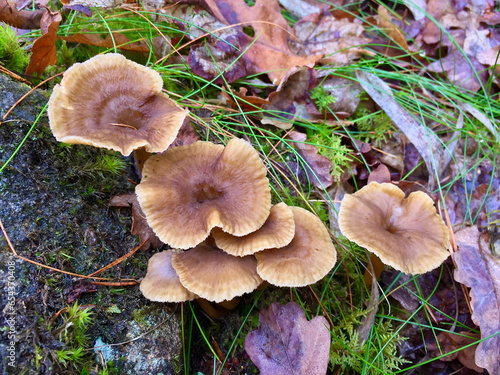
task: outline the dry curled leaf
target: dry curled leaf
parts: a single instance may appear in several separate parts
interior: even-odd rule
[[[151,248],[154,249],[159,249],[163,244],[158,238],[149,226],[137,200],[136,194],[125,194],[121,195],[117,195],[111,198],[110,202],[110,206],[121,207],[128,207],[132,206],[132,220],[131,235],[139,235],[139,242],[143,245],[141,250],[146,251]]]
[[[55,65],[57,61],[57,56],[55,43],[60,22],[63,20],[60,12],[54,12],[46,11],[43,15],[40,22],[40,27],[43,35],[35,41],[32,47],[32,54],[30,58],[29,64],[26,70],[26,75],[32,75],[36,72],[39,77],[48,65]]]
[[[305,134],[296,131],[292,131],[287,134],[289,138],[294,141],[293,145],[307,164],[306,168],[306,172],[312,184],[321,189],[329,187],[333,182],[333,177],[331,174],[332,162],[324,156],[318,154],[318,149],[316,146],[304,143],[307,138]]]
[[[456,264],[454,275],[455,280],[471,288],[470,293],[471,303],[473,310],[472,319],[480,328],[482,341],[476,349],[475,360],[476,365],[487,370],[491,375],[500,373],[500,260],[498,256],[492,255],[487,242],[475,226],[460,230],[455,235],[455,240],[459,248],[454,257]],[[491,335],[495,335],[487,339]]]
[[[273,303],[261,311],[259,318],[259,329],[249,333],[245,340],[245,349],[252,360],[259,369],[262,375],[299,375],[303,374],[314,375],[324,375],[327,371],[331,338],[327,320],[319,315],[308,322],[303,309],[297,303],[291,302],[286,305],[278,303]]]

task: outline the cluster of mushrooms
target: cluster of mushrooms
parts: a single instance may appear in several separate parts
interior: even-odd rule
[[[98,146],[119,151],[126,156],[139,147],[158,154],[149,158],[144,164],[141,183],[136,187],[138,201],[150,226],[160,240],[174,249],[155,254],[149,261],[147,274],[139,286],[144,295],[153,301],[178,302],[201,297],[214,302],[229,300],[254,290],[264,281],[280,286],[304,286],[318,281],[332,269],[336,261],[336,252],[326,228],[316,216],[306,210],[280,203],[271,207],[271,193],[266,169],[258,154],[247,141],[232,138],[226,146],[203,142],[167,149],[174,140],[188,112],[180,107],[161,91],[163,81],[158,73],[126,59],[118,54],[107,54],[95,57],[81,64],[76,64],[66,71],[60,84],[55,87],[49,102],[49,118],[52,131],[58,141]]]
[[[66,71],[60,84],[54,88],[48,110],[51,129],[57,140],[68,143],[84,144],[116,150],[127,156],[133,151],[142,148],[149,153],[157,153],[144,163],[141,182],[136,188],[137,197],[148,223],[160,240],[174,249],[158,253],[149,259],[147,274],[139,286],[145,297],[153,301],[178,302],[201,297],[213,302],[221,302],[253,291],[264,281],[277,286],[297,287],[312,284],[324,277],[334,266],[337,256],[328,231],[320,219],[306,210],[281,203],[272,206],[267,171],[258,154],[247,141],[232,138],[226,146],[203,142],[167,149],[174,140],[188,113],[162,92],[162,78],[157,72],[128,60],[119,54],[98,55],[82,64],[76,64]],[[347,195],[342,202],[339,217],[340,230],[351,240],[375,253],[387,264],[406,273],[423,273],[440,265],[448,255],[449,240],[447,228],[435,210],[431,198],[422,192],[413,193],[405,200],[403,192],[394,185],[372,183],[351,196]]]

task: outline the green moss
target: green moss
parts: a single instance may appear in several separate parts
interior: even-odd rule
[[[0,25],[0,61],[5,68],[17,72],[21,72],[25,70],[29,62],[29,58],[28,55],[24,49],[20,47],[18,38],[12,28],[8,26],[4,26]]]
[[[361,319],[366,312],[358,311],[351,315],[347,320],[333,327],[332,332],[333,337],[330,354],[330,363],[335,366],[339,366],[344,374],[386,374],[399,370],[402,365],[409,362],[398,355],[397,348],[399,343],[406,339],[397,334],[394,334],[390,320],[374,324],[372,337],[366,342],[360,342],[356,329],[361,323]]]
[[[390,118],[383,110],[375,113],[365,108],[360,107],[352,117],[359,131],[361,132],[360,137],[361,140],[368,143],[376,143],[385,142],[396,130]]]
[[[311,137],[311,142],[318,146],[318,153],[332,161],[331,175],[338,181],[348,166],[352,159],[348,154],[353,151],[346,146],[341,144],[342,140],[342,137],[336,135],[330,131],[329,134],[321,133],[317,133]]]

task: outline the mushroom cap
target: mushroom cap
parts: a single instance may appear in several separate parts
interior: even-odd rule
[[[197,247],[174,255],[172,261],[173,266],[179,276],[181,283],[188,289],[201,297],[211,301],[218,302],[225,300],[230,300],[245,293],[249,293],[254,290],[261,284],[262,280],[256,272],[257,262],[253,255],[242,257],[234,257],[215,247],[206,245],[198,245]]]
[[[260,229],[247,235],[239,237],[229,234],[218,228],[214,228],[211,233],[218,247],[228,253],[234,256],[241,256],[250,255],[262,250],[272,248],[279,248],[285,246],[290,243],[294,236],[295,230],[295,226],[292,211],[285,203],[282,202],[272,207],[268,218]]]
[[[448,249],[450,244],[448,229],[442,219],[436,212],[433,200],[426,194],[420,191],[411,193],[406,199],[403,191],[390,183],[382,183],[372,182],[354,194],[345,196],[341,203],[338,220],[341,232],[350,240],[374,253],[385,263],[402,272],[413,275],[428,272],[441,265],[449,255]]]
[[[172,257],[175,251],[164,251],[154,255],[149,259],[147,273],[140,285],[140,290],[147,299],[159,302],[181,302],[195,299],[197,296],[188,290],[181,284],[178,276],[172,265]]]
[[[269,182],[266,177],[267,172],[257,153],[248,142],[238,139],[232,139],[225,147],[207,142],[197,142],[187,146],[173,148],[160,155],[156,155],[147,160],[144,166],[142,182],[135,187],[138,200],[150,226],[160,239],[174,248],[187,249],[195,246],[203,241],[214,227],[221,227],[224,231],[237,236],[242,236],[255,231],[261,227],[269,216],[271,201]]]
[[[296,207],[290,207],[293,213],[295,225],[295,234],[292,240],[287,246],[276,249],[269,249],[259,252],[254,255],[257,259],[257,272],[263,279],[276,286],[295,287],[305,286],[316,282],[324,277],[335,265],[337,254],[327,229],[321,221],[312,213],[302,208]]]
[[[48,113],[51,130],[58,141],[77,144],[84,144],[116,150],[127,156],[136,148],[143,147],[150,152],[163,152],[174,141],[188,111],[181,108],[165,94],[161,92],[163,83],[161,76],[155,71],[131,61],[119,54],[111,53],[94,57],[83,63],[76,63],[66,71],[60,84],[56,85],[49,100]]]

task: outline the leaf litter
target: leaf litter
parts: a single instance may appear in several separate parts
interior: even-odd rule
[[[456,267],[454,275],[456,280],[470,288],[471,304],[473,309],[472,320],[480,327],[482,340],[477,347],[475,354],[475,362],[477,366],[487,369],[490,374],[500,374],[500,257],[492,253],[485,235],[480,233],[475,225],[463,229],[454,234],[459,250],[454,256]]]

